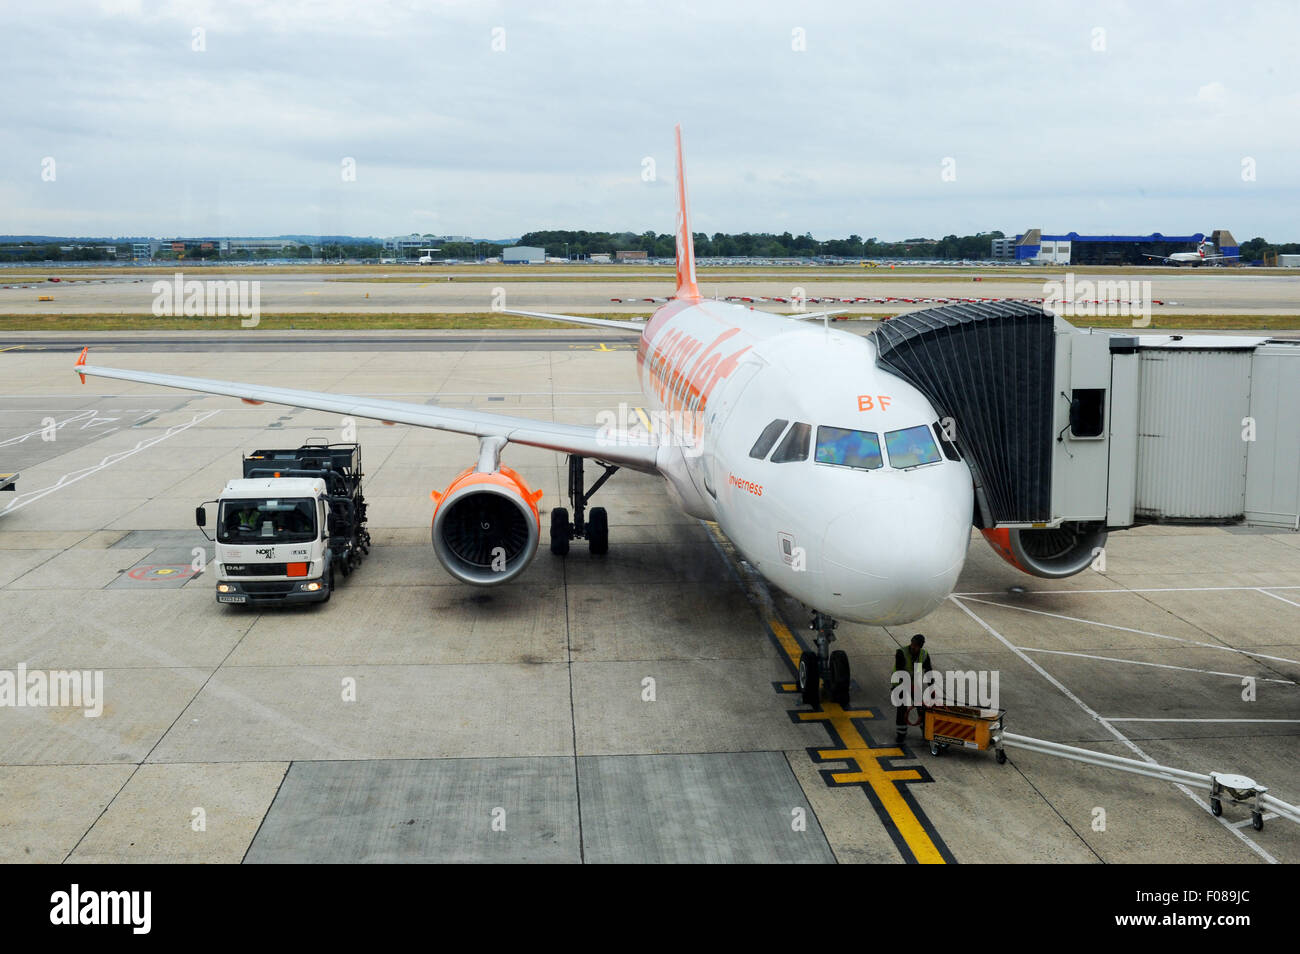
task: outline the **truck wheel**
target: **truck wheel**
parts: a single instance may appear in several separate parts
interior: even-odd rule
[[[326,582],[326,594],[324,598],[321,602],[323,603],[328,602],[332,594],[334,587],[334,572],[333,567],[331,567]]]
[[[551,511],[550,548],[553,554],[563,556],[569,552],[571,533],[571,526],[567,509],[563,508],[556,508]]]
[[[609,539],[607,512],[603,507],[595,507],[590,511],[587,529],[590,555],[602,555],[608,553]]]

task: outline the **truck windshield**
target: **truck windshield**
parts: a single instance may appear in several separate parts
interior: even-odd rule
[[[227,543],[290,542],[304,542],[313,540],[317,537],[315,501],[309,498],[267,499],[248,498],[221,501],[217,529],[219,542]]]

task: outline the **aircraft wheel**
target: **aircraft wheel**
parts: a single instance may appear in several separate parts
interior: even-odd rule
[[[850,667],[846,652],[838,650],[831,653],[830,660],[830,685],[832,701],[847,709],[849,703],[850,675]]]
[[[555,508],[551,512],[550,549],[553,554],[563,556],[569,552],[571,533],[571,526],[567,509],[563,508]]]
[[[818,656],[813,652],[804,652],[800,658],[798,668],[798,685],[802,695],[802,701],[810,706],[818,706],[820,702],[820,670]]]
[[[587,531],[589,546],[589,552],[593,555],[602,555],[608,552],[609,542],[608,521],[606,508],[597,507],[591,509],[588,520]]]

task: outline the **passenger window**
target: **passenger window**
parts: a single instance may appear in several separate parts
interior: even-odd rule
[[[825,426],[818,426],[815,462],[864,469],[878,469],[884,465],[877,433]]]
[[[884,436],[891,466],[899,470],[939,461],[942,456],[928,427],[924,425],[888,432]]]
[[[803,461],[807,459],[811,432],[811,425],[804,423],[796,422],[790,429],[771,458],[772,462],[779,463]]]
[[[774,420],[766,426],[749,452],[749,457],[761,460],[765,458],[788,424],[788,420]]]

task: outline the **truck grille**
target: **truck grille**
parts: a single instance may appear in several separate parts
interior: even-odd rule
[[[297,584],[289,581],[249,581],[241,584],[241,588],[250,596],[269,595],[285,595],[293,591]]]
[[[287,576],[287,563],[257,563],[255,564],[225,564],[224,569],[227,576]]]

